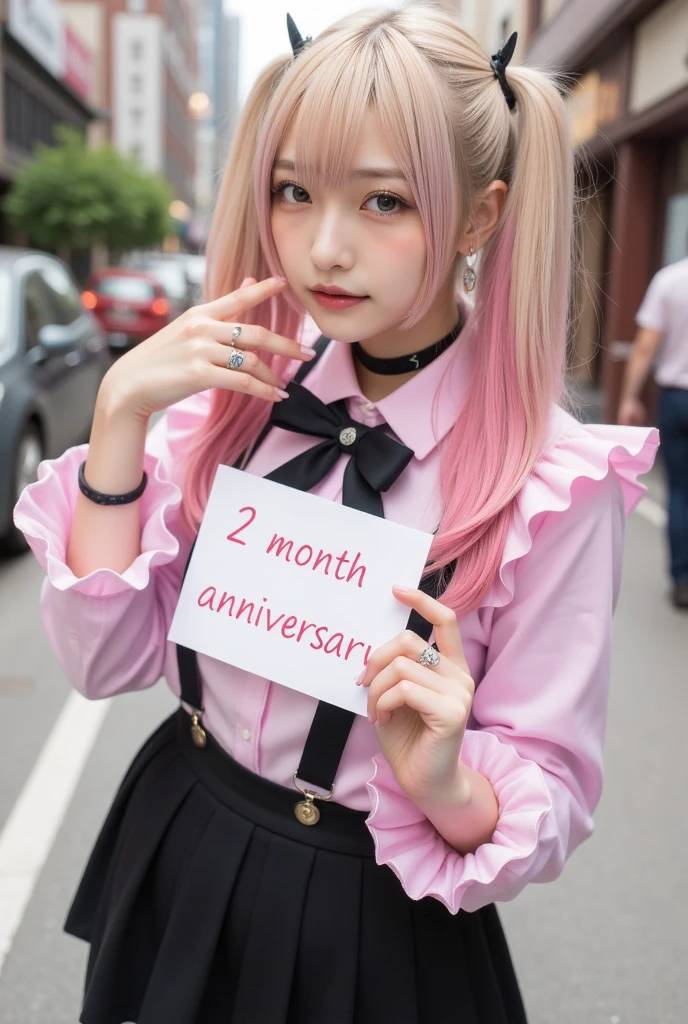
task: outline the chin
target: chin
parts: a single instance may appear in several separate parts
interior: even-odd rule
[[[375,332],[370,330],[370,315],[354,317],[355,310],[341,311],[329,311],[320,306],[315,300],[305,301],[301,299],[307,316],[314,321],[321,333],[328,337],[346,343],[353,343],[370,336]]]

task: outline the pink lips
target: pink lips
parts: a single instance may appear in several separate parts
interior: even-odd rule
[[[312,293],[319,304],[325,308],[335,310],[348,308],[359,305],[368,297],[365,296],[356,296],[337,294],[329,294],[325,292],[312,289]]]

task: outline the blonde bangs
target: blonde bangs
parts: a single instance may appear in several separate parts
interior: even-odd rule
[[[290,120],[284,126],[283,138],[288,126],[293,123],[294,157],[297,178],[326,187],[337,188],[343,186],[350,169],[362,121],[371,105],[375,90],[374,76],[369,58],[365,51],[368,47],[360,45],[350,45],[344,60],[338,52],[335,68],[329,60],[315,68],[307,81]]]

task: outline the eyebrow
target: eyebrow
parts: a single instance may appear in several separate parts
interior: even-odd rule
[[[388,179],[392,178],[406,181],[406,177],[400,169],[393,167],[383,168],[370,168],[360,168],[356,169],[352,172],[351,177],[358,179],[364,178],[369,179]],[[273,170],[283,170],[296,171],[295,165],[291,160],[281,159],[275,162],[273,166]]]

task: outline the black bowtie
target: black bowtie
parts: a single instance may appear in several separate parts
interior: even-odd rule
[[[271,423],[279,428],[326,439],[266,475],[268,479],[308,492],[326,476],[342,453],[352,455],[345,469],[343,484],[343,504],[384,518],[381,492],[392,486],[414,456],[412,450],[384,433],[384,426],[370,427],[350,418],[344,399],[327,405],[299,383],[291,382],[288,387],[290,398],[273,406]]]

